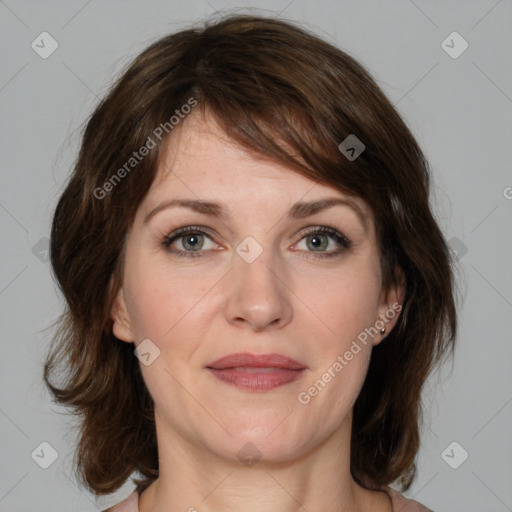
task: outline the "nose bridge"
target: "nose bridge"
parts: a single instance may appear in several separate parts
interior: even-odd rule
[[[280,276],[285,270],[279,257],[279,253],[274,251],[270,245],[265,247],[252,237],[247,237],[236,248],[231,275],[229,293],[226,312],[228,321],[239,324],[246,323],[254,329],[260,330],[271,324],[275,326],[281,326],[289,322],[292,316],[292,308],[288,290],[284,283],[285,276]],[[269,237],[263,237],[259,239],[268,241]]]

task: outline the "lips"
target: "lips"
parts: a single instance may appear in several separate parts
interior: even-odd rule
[[[254,391],[267,391],[295,381],[301,378],[307,367],[293,359],[280,354],[266,354],[258,355],[247,353],[239,353],[226,356],[211,363],[206,367],[216,378],[226,383],[245,390]]]
[[[277,368],[289,370],[301,370],[307,368],[305,366],[295,360],[280,354],[275,353],[258,355],[247,353],[235,353],[221,358],[212,363],[208,364],[207,367],[213,369],[222,370],[230,368]]]

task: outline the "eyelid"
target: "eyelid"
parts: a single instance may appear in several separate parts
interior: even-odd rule
[[[206,236],[211,239],[214,243],[218,244],[215,239],[216,236],[211,229],[205,226],[195,225],[188,225],[174,230],[169,234],[164,237],[162,242],[167,248],[176,239],[183,237],[188,233],[198,233],[202,235]],[[192,252],[191,250],[186,252]],[[205,252],[203,251],[197,251],[200,252]]]
[[[331,237],[342,248],[334,251],[304,251],[309,255],[306,257],[323,257],[336,256],[351,247],[352,241],[339,230],[328,225],[312,225],[301,229],[295,236],[300,236],[298,241],[293,245],[300,243],[306,236],[318,233]],[[181,256],[191,257],[192,258],[201,257],[206,253],[212,252],[211,250],[203,251],[202,250],[194,251],[170,250],[169,248],[175,240],[183,237],[188,233],[204,235],[217,245],[219,245],[215,239],[216,235],[212,234],[212,230],[206,226],[191,225],[184,226],[173,231],[163,239],[162,244],[167,252]]]
[[[334,238],[340,243],[350,246],[352,242],[345,234],[338,229],[328,225],[325,224],[321,225],[314,225],[306,227],[299,231],[298,235],[300,235],[302,241],[302,238],[310,234],[316,233],[320,233],[324,234],[329,235]]]

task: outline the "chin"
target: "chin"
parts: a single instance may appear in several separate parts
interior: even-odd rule
[[[220,454],[218,444],[214,450],[219,455],[234,462],[237,465],[242,464],[251,467],[257,463],[262,464],[274,465],[284,463],[295,460],[300,454],[300,450],[297,444],[297,440],[286,442],[282,439],[275,439],[271,440],[267,437],[263,436],[243,436],[232,439],[228,446],[223,446]]]
[[[206,442],[211,446],[211,450],[220,456],[232,460],[237,463],[249,461],[248,465],[253,461],[277,463],[293,460],[308,449],[306,445],[313,436],[309,436],[304,433],[298,434],[296,427],[290,420],[292,419],[293,413],[286,419],[287,414],[282,414],[278,419],[275,414],[253,414],[251,422],[237,420],[227,421],[223,418],[222,424],[228,425],[227,430],[231,436],[227,434],[217,441],[210,439]],[[287,421],[290,421],[289,425],[284,426]]]

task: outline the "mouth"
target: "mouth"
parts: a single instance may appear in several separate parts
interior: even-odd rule
[[[295,381],[301,378],[307,369],[307,367],[293,359],[280,354],[266,354],[258,355],[247,353],[238,353],[226,356],[213,362],[206,366],[212,375],[224,382],[246,390],[255,391],[266,391]]]

